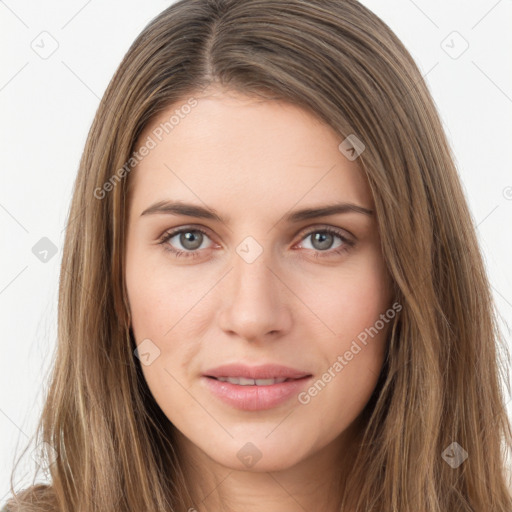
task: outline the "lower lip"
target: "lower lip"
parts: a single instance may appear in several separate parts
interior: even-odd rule
[[[209,390],[217,397],[225,403],[241,410],[253,411],[270,409],[284,403],[289,400],[292,396],[297,395],[300,391],[311,378],[311,376],[301,378],[265,386],[250,385],[244,386],[221,381],[208,377],[203,377],[202,380]]]

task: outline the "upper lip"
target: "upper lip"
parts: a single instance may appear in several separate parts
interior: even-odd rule
[[[275,364],[268,364],[256,366],[250,366],[242,364],[227,364],[205,371],[204,375],[208,377],[229,377],[233,378],[238,377],[257,379],[288,378],[297,379],[312,375],[307,372],[293,368]]]

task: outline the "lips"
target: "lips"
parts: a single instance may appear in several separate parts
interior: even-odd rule
[[[271,364],[258,366],[249,366],[238,364],[231,364],[210,369],[203,374],[201,382],[210,393],[225,404],[235,408],[247,411],[259,411],[273,408],[287,403],[307,385],[312,375],[304,371],[294,368]]]
[[[286,380],[299,379],[311,375],[311,373],[290,367],[274,364],[270,364],[255,366],[249,366],[241,364],[228,364],[207,370],[203,375],[206,377],[210,377],[222,380],[228,379],[229,382],[241,385],[254,385],[251,381],[262,381],[271,379],[275,379],[283,382]],[[235,382],[229,379],[236,379],[240,382]],[[255,382],[256,385],[265,385],[265,383],[258,384],[258,382]]]
[[[226,382],[237,385],[247,386],[252,385],[265,386],[282,383],[288,380],[294,380],[292,379],[280,378],[258,379],[254,379],[242,377],[211,377],[219,381]]]

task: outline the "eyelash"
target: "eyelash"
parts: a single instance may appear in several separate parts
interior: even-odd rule
[[[302,240],[315,233],[326,233],[339,237],[343,243],[339,248],[323,251],[315,250],[314,258],[318,258],[319,254],[326,253],[328,256],[319,256],[322,258],[342,254],[349,251],[356,243],[342,235],[341,231],[330,227],[325,227],[323,228],[317,228],[309,231],[304,234],[301,239]],[[194,258],[200,255],[197,249],[193,251],[184,251],[172,248],[172,246],[167,243],[170,239],[179,234],[189,232],[200,232],[209,238],[208,233],[202,229],[196,227],[192,228],[180,228],[176,230],[164,233],[164,234],[160,239],[158,244],[162,245],[164,250],[173,254],[177,258],[183,256],[186,258]]]

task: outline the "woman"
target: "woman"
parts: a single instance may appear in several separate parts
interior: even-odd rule
[[[512,498],[506,482],[504,449],[511,446],[511,431],[500,386],[498,347],[502,340],[495,321],[492,298],[473,225],[441,123],[420,72],[404,46],[382,21],[356,1],[262,0],[180,0],[157,16],[133,43],[104,95],[87,141],[73,195],[61,268],[58,354],[38,433],[52,483],[23,490],[9,502],[9,510],[100,511],[320,510],[337,511],[511,511]]]

